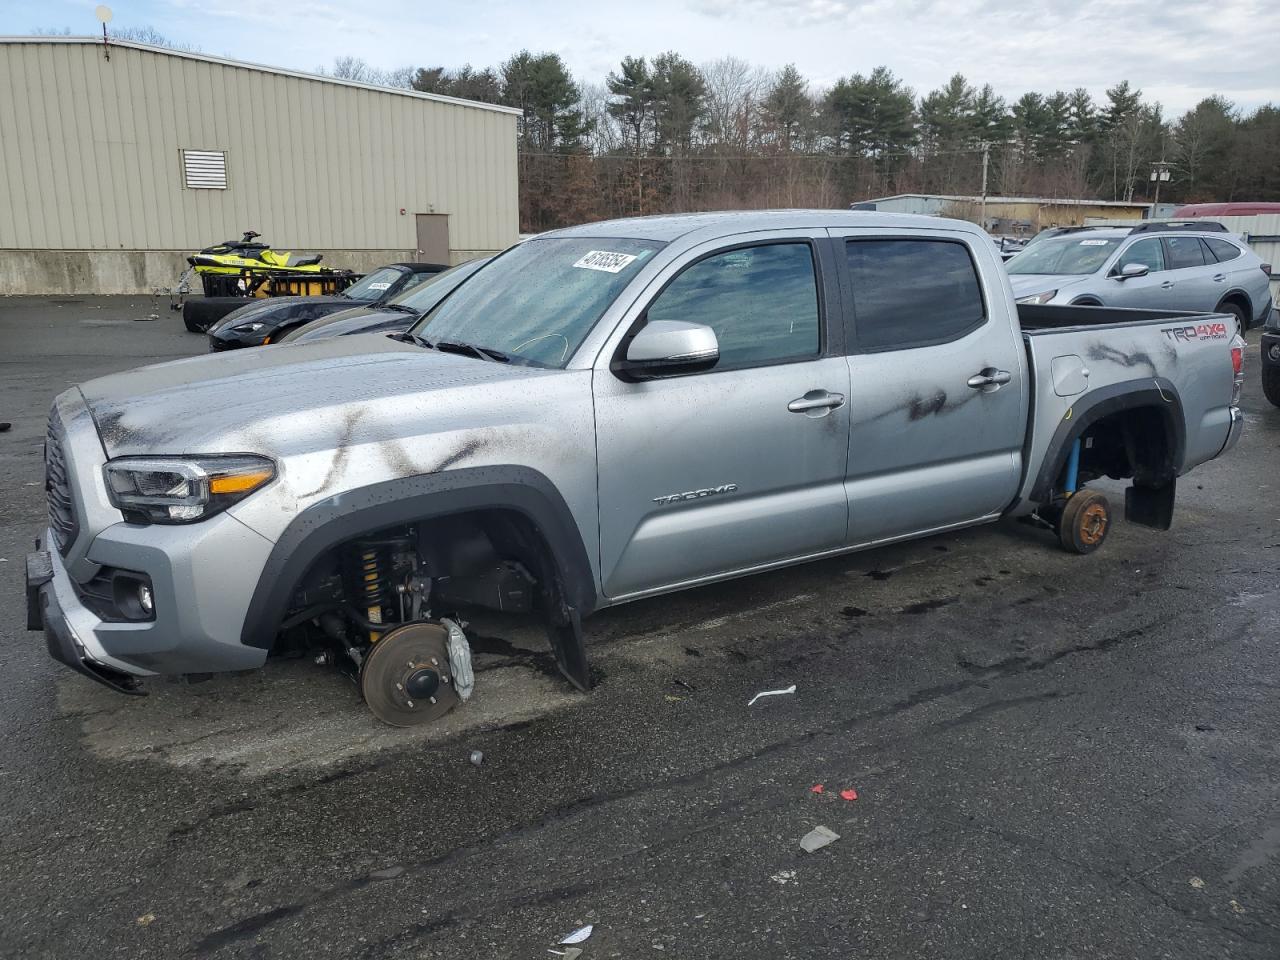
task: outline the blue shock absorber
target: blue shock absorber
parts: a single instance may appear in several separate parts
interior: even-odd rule
[[[1077,491],[1079,463],[1082,441],[1078,437],[1073,443],[1067,464],[1067,473],[1065,483],[1065,493],[1069,496]]]

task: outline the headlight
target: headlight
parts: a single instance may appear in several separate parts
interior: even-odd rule
[[[1052,300],[1058,291],[1054,289],[1030,295],[1016,298],[1016,303],[1037,304],[1045,304]]]
[[[248,322],[239,324],[231,328],[234,332],[243,333],[253,333],[258,331],[266,325],[261,322]]]
[[[132,521],[174,524],[203,520],[238,502],[274,478],[276,465],[268,458],[251,455],[233,455],[185,458],[147,457],[126,457],[109,461],[103,468],[110,501]]]

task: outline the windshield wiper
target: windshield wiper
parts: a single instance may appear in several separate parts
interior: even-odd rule
[[[378,309],[407,313],[416,315],[418,311],[403,304],[389,302],[380,305]]]
[[[433,344],[434,348],[442,352],[450,352],[471,355],[479,359],[488,359],[503,363],[511,363],[511,357],[501,351],[468,343],[456,341],[438,341]]]
[[[429,341],[412,333],[406,331],[387,334],[388,338],[394,340],[401,342],[410,343],[428,349],[433,349],[434,345]]]

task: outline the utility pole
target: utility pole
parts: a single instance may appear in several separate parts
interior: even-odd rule
[[[980,214],[980,224],[983,230],[986,231],[986,215],[988,180],[988,174],[990,147],[990,143],[983,140],[982,147],[982,176],[981,191]]]
[[[1151,206],[1150,219],[1156,219],[1156,209],[1159,203],[1160,186],[1161,182],[1168,182],[1171,178],[1168,164],[1164,159],[1154,163],[1148,179],[1155,184],[1154,198]]]

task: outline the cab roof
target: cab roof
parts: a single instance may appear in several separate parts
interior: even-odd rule
[[[543,233],[541,237],[621,238],[669,242],[682,238],[709,239],[723,235],[769,230],[822,227],[841,228],[899,227],[904,229],[953,230],[987,236],[978,226],[965,221],[922,215],[834,209],[730,211],[660,215],[609,220],[575,226]]]

